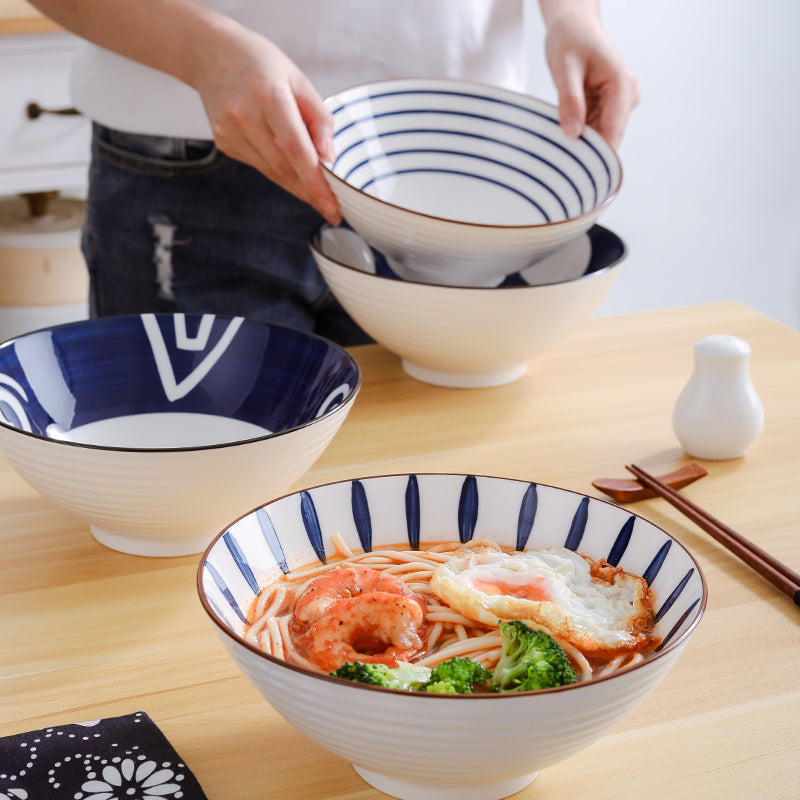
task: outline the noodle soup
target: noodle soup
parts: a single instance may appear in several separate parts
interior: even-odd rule
[[[247,614],[246,641],[268,654],[318,673],[329,673],[348,661],[378,662],[393,666],[404,660],[432,668],[454,657],[468,657],[492,671],[502,655],[498,620],[519,619],[550,634],[563,647],[581,682],[635,664],[660,643],[654,629],[653,597],[644,580],[602,560],[596,561],[561,547],[521,552],[486,540],[429,544],[414,549],[402,544],[354,553],[339,534],[332,536],[336,554],[325,563],[309,565],[283,576],[258,594]]]
[[[234,664],[276,711],[305,736],[335,756],[347,759],[367,782],[384,793],[407,800],[498,800],[522,789],[542,770],[585,749],[641,705],[681,656],[703,617],[708,592],[700,566],[688,550],[664,529],[620,506],[566,489],[514,479],[472,475],[419,473],[361,477],[315,486],[277,498],[232,522],[209,546],[198,567],[198,594],[203,607]],[[651,633],[661,641],[635,665],[602,674],[593,654],[587,658],[595,677],[549,689],[452,694],[391,690],[330,676],[327,671],[292,662],[291,646],[306,658],[291,638],[292,606],[271,593],[273,589],[290,592],[355,558],[355,565],[407,578],[409,590],[425,599],[425,622],[417,631],[426,651],[413,656],[421,660],[441,658],[446,643],[475,649],[470,634],[493,635],[492,626],[437,616],[453,613],[452,607],[436,608],[425,587],[459,547],[476,548],[487,537],[504,553],[540,554],[548,549],[578,553],[642,578],[656,615]],[[312,596],[301,603],[301,614],[310,620],[319,610]],[[467,572],[470,585],[480,585],[487,575]],[[389,551],[402,553],[397,562],[378,562]],[[394,646],[413,648],[416,642],[410,637]],[[413,616],[411,604],[402,602],[403,611]],[[506,574],[498,584],[513,583]],[[609,764],[610,771],[626,766]]]

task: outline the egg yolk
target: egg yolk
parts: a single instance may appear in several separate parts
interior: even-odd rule
[[[547,589],[547,579],[543,577],[531,577],[524,583],[510,583],[497,580],[491,581],[473,577],[472,583],[475,589],[489,595],[504,595],[527,600],[540,601],[548,601],[552,599]]]

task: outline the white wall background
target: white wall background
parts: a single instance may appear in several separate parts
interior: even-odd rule
[[[619,280],[597,313],[607,314],[735,299],[800,330],[800,45],[800,4],[794,0],[601,0],[605,28],[639,79],[643,99],[633,114],[619,153],[624,167],[621,193],[599,221],[622,237],[630,250]],[[554,102],[556,97],[542,51],[543,30],[535,2],[530,16],[532,94]]]

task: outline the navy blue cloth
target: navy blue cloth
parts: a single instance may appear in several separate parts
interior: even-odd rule
[[[310,254],[309,236],[322,219],[316,211],[248,166],[224,155],[211,141],[176,139],[119,132],[96,124],[93,128],[92,155],[82,247],[90,275],[90,313],[94,316],[164,312],[205,313],[246,317],[310,331],[347,346],[371,341],[331,294]]]
[[[156,797],[166,800],[208,800],[195,777],[160,730],[145,712],[140,711],[133,714],[81,723],[49,727],[0,739],[0,797],[16,800],[151,800]]]

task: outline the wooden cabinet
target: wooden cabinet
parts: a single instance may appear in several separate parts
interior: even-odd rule
[[[70,108],[69,71],[71,61],[80,46],[80,40],[66,32],[55,31],[41,33],[0,36],[0,196],[26,192],[58,190],[83,191],[86,187],[90,149],[90,121],[79,115],[63,115],[48,112]],[[38,117],[32,119],[27,110],[33,104],[44,110]]]

